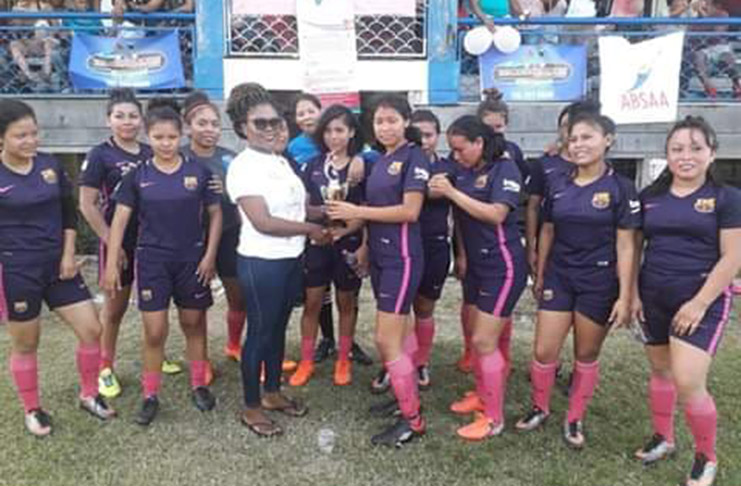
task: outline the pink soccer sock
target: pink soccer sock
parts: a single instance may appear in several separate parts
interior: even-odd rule
[[[546,413],[550,413],[550,404],[551,390],[554,385],[556,377],[557,362],[546,364],[541,363],[534,359],[531,363],[531,398],[533,405]]]
[[[240,347],[242,335],[246,319],[246,312],[229,310],[227,313],[228,345],[232,349]]]
[[[386,368],[390,376],[391,384],[402,414],[404,418],[410,421],[412,427],[416,427],[421,426],[420,405],[417,383],[417,375],[412,361],[409,355],[403,354],[397,359],[386,363]]]
[[[98,387],[97,380],[100,367],[101,355],[101,350],[98,343],[90,344],[84,344],[80,343],[76,351],[76,359],[77,367],[80,379],[80,396],[85,398],[94,397],[98,394]]]
[[[480,398],[484,393],[483,382],[483,377],[481,365],[481,361],[479,353],[474,350],[472,350],[471,358],[472,370],[474,377],[475,391]]]
[[[301,338],[301,361],[313,361],[315,342],[315,338],[308,336]]]
[[[717,422],[717,413],[713,397],[707,394],[699,398],[690,399],[685,406],[685,415],[687,422],[695,441],[695,452],[703,454],[712,462],[717,462],[715,447],[716,442]]]
[[[403,343],[403,353],[410,357],[413,361],[416,354],[419,348],[416,334],[413,330],[405,336]]]
[[[154,396],[158,395],[161,385],[161,372],[158,371],[152,372],[143,371],[142,376],[142,388],[144,399]]]
[[[338,355],[338,360],[349,360],[349,356],[352,348],[353,338],[350,336],[339,336]]]
[[[652,416],[652,420],[654,432],[661,435],[670,443],[674,443],[674,413],[677,395],[673,381],[657,375],[652,375],[649,382],[649,399]]]
[[[500,351],[497,350],[492,353],[478,357],[481,379],[481,393],[480,397],[484,403],[485,413],[488,418],[498,424],[503,421],[504,385],[504,371],[505,363]]]
[[[415,326],[415,332],[418,345],[418,349],[415,355],[415,365],[418,366],[429,364],[430,355],[433,344],[435,332],[435,322],[434,317],[430,316],[431,317],[416,319]]]
[[[569,410],[567,419],[569,423],[582,419],[591,400],[599,379],[599,362],[585,363],[580,361],[576,361],[569,399]]]
[[[114,358],[113,353],[109,350],[101,347],[100,370],[108,368],[113,369],[114,363]]]
[[[206,372],[208,365],[208,361],[204,360],[191,360],[190,363],[190,382],[193,389],[206,386]]]
[[[463,337],[464,341],[464,353],[468,356],[471,352],[471,341],[472,333],[469,322],[470,318],[468,307],[465,303],[462,303],[460,311],[460,319],[462,330]]]
[[[504,323],[498,342],[498,348],[501,354],[505,364],[504,371],[506,380],[509,376],[511,368],[511,343],[513,327],[513,323],[512,318],[507,318]]]
[[[28,354],[11,354],[9,366],[13,380],[16,386],[18,395],[22,403],[26,414],[32,410],[40,408],[39,392],[38,387],[38,377],[37,356],[35,352]]]

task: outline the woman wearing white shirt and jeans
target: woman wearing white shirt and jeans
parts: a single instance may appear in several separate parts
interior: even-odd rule
[[[247,334],[242,352],[241,367],[246,408],[240,420],[252,431],[261,436],[273,436],[282,433],[282,428],[265,414],[265,410],[280,411],[291,416],[303,416],[307,411],[306,407],[282,394],[280,390],[281,366],[284,354],[286,328],[294,303],[302,287],[302,268],[300,260],[307,235],[313,242],[326,243],[329,237],[321,226],[306,222],[306,195],[302,182],[291,168],[287,160],[274,152],[281,128],[285,122],[279,115],[271,96],[261,85],[246,83],[234,88],[229,96],[227,111],[236,133],[247,141],[247,148],[235,158],[229,168],[226,179],[227,192],[239,208],[242,222],[238,252],[238,278],[247,308]],[[262,365],[266,371],[262,398],[260,391],[260,376]]]

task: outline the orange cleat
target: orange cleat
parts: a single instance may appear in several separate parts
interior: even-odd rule
[[[478,412],[482,412],[484,408],[483,402],[475,391],[471,391],[465,393],[463,398],[451,404],[450,409],[454,413],[463,415]]]
[[[456,364],[459,371],[463,373],[471,373],[473,369],[472,356],[470,352],[466,350]]]
[[[235,347],[227,344],[224,349],[224,353],[227,358],[236,362],[241,362],[241,346],[237,346]]]
[[[352,383],[352,363],[348,360],[337,360],[335,364],[334,373],[334,384],[338,386],[346,386]]]
[[[313,361],[306,360],[302,360],[299,364],[294,374],[290,377],[289,384],[292,386],[303,386],[307,384],[310,380],[315,370],[315,366]]]
[[[296,370],[298,365],[296,361],[290,360],[284,360],[282,363],[282,371],[285,372],[291,372]]]
[[[214,379],[214,373],[211,361],[209,359],[206,363],[205,376],[205,382],[206,386],[210,386]]]
[[[496,423],[481,413],[477,413],[473,422],[468,425],[462,427],[457,430],[457,434],[463,439],[471,441],[480,441],[492,437],[500,435],[504,428],[504,423]]]

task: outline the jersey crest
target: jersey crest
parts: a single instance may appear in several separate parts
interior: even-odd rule
[[[598,192],[594,193],[592,200],[592,206],[597,209],[604,209],[609,207],[611,201],[610,192]]]

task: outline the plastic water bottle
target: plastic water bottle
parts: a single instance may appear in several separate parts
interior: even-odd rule
[[[331,429],[327,428],[323,428],[319,430],[317,437],[317,443],[318,447],[322,452],[327,454],[331,454],[334,448],[335,443],[336,439],[336,433]]]

